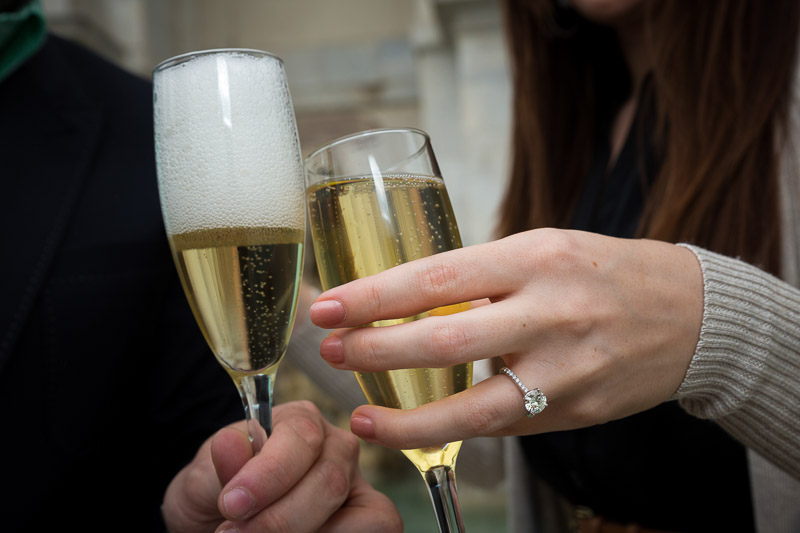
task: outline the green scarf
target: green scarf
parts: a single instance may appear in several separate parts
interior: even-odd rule
[[[44,42],[46,35],[46,26],[43,11],[39,0],[32,0],[17,11],[8,13],[0,13],[0,81],[4,80],[18,67],[34,54]]]

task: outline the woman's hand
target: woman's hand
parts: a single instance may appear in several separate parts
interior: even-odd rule
[[[520,435],[584,427],[623,417],[650,408],[670,398],[678,388],[686,372],[698,340],[703,310],[702,274],[692,251],[664,242],[616,239],[583,232],[545,229],[522,233],[491,243],[447,252],[405,264],[327,291],[311,307],[311,321],[322,327],[350,328],[377,320],[410,316],[439,306],[481,299],[469,311],[381,328],[339,329],[322,342],[321,355],[335,368],[363,371],[421,367],[441,367],[499,356],[529,389],[538,388],[547,395],[549,406],[534,418],[527,418],[521,392],[507,375],[494,376],[461,393],[411,410],[402,411],[372,406],[360,406],[351,417],[351,430],[362,438],[396,448],[415,448],[482,435]]]
[[[173,533],[215,531],[261,532],[362,531],[402,531],[402,522],[396,509],[388,498],[371,487],[358,473],[358,441],[353,435],[330,425],[310,402],[295,402],[278,406],[273,411],[274,431],[258,455],[253,456],[244,421],[223,429],[202,446],[193,461],[174,478],[166,492],[162,510],[169,531]]]

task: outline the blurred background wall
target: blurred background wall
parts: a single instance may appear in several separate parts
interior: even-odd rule
[[[223,47],[241,47],[268,50],[284,59],[296,110],[302,146],[308,152],[334,138],[363,129],[392,126],[417,126],[429,132],[452,198],[465,244],[489,241],[507,170],[509,122],[509,88],[501,14],[494,0],[42,0],[51,30],[80,42],[131,71],[148,78],[159,61],[187,51]]]
[[[208,48],[235,47],[265,49],[283,58],[294,103],[301,143],[306,154],[335,138],[361,130],[384,127],[413,126],[428,131],[454,205],[465,246],[490,240],[507,173],[510,124],[510,94],[502,17],[495,0],[42,0],[51,31],[82,43],[131,72],[148,78],[159,61],[186,52]],[[504,527],[504,497],[501,462],[486,459],[494,452],[466,445],[459,460],[459,489],[469,531],[502,531]],[[409,531],[432,531],[433,517],[420,479],[400,453],[366,447],[361,461],[366,476],[397,502]],[[312,396],[346,427],[349,412],[336,413],[335,401],[327,403],[287,360],[282,367],[277,393],[278,401]]]

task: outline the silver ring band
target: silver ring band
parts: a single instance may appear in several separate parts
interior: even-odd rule
[[[524,406],[527,412],[527,417],[530,418],[544,410],[547,406],[547,399],[545,395],[541,390],[537,388],[530,390],[523,384],[513,371],[506,367],[502,367],[498,373],[504,374],[513,380],[522,393],[524,398]]]

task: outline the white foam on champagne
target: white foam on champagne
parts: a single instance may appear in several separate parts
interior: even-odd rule
[[[294,114],[282,63],[274,57],[258,57],[239,52],[226,52],[197,57],[156,73],[154,81],[155,99],[155,132],[160,196],[167,232],[171,235],[206,229],[241,227],[275,227],[303,229],[305,224],[303,175]]]

